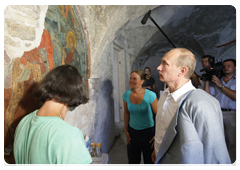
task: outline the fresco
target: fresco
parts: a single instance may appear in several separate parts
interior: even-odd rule
[[[86,82],[87,60],[87,52],[83,34],[81,26],[77,20],[73,12],[72,6],[64,5],[60,6],[49,6],[46,16],[45,21],[45,27],[51,36],[54,48],[54,61],[56,65],[65,64],[69,64],[77,67],[84,80],[84,86],[86,90]]]
[[[44,26],[45,28],[42,35],[40,45],[36,48],[29,51],[25,51],[23,55],[19,58],[15,58],[11,63],[10,58],[5,51],[4,56],[4,79],[4,149],[13,144],[14,133],[17,125],[23,116],[32,112],[40,107],[32,95],[32,90],[37,82],[41,81],[46,74],[55,67],[64,64],[76,66],[83,78],[84,86],[87,95],[86,81],[87,79],[87,49],[81,26],[76,19],[75,15],[71,6],[65,5],[60,6],[49,6],[45,18]]]

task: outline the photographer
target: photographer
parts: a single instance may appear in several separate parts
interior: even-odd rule
[[[224,66],[223,71],[223,76],[220,80],[217,76],[213,75],[212,77],[212,81],[205,81],[204,90],[215,97],[220,103],[222,109],[224,125],[225,129],[225,134],[226,142],[231,159],[232,162],[235,162],[236,158],[236,74],[235,76],[236,68],[236,60],[232,59],[226,59],[228,60],[224,60],[223,65]]]
[[[192,79],[194,83],[199,89],[203,89],[204,87],[204,81],[202,80],[201,79],[202,76],[197,75],[195,71],[192,76]],[[211,66],[210,63],[209,58],[213,56],[208,55],[204,55],[203,57],[202,55],[202,65],[203,69],[208,68],[212,67]]]

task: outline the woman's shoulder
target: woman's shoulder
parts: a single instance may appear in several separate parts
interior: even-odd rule
[[[71,130],[72,131],[76,131],[80,130],[80,129],[74,126],[73,126],[60,118],[59,118],[58,122],[58,126],[63,128],[60,129],[64,130],[68,130],[67,131]]]
[[[129,90],[125,92],[124,91],[123,98],[129,96],[131,94],[131,90]]]
[[[36,112],[39,110],[36,110],[26,115],[22,118],[18,124],[17,128],[23,126],[29,125],[29,121],[30,123],[34,118],[36,114]]]
[[[127,93],[125,94],[130,94],[132,90],[131,89],[127,91],[123,94]]]
[[[146,90],[146,94],[151,95],[155,95],[155,92],[151,91],[152,90],[144,89]]]
[[[145,88],[146,92],[147,93],[145,93],[148,98],[153,99],[157,98],[156,93],[150,90],[146,89]]]
[[[79,128],[73,126],[66,122],[62,120],[61,119],[58,123],[58,130],[59,128],[58,133],[59,133],[58,135],[62,136],[62,135],[66,138],[70,139],[72,138],[76,138],[78,136],[82,138],[83,136],[83,134]]]

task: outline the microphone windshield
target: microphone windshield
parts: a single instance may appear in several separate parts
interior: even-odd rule
[[[145,15],[141,21],[142,24],[145,25],[147,21],[150,16],[151,12],[151,10],[149,10]]]

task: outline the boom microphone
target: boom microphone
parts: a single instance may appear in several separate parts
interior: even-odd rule
[[[150,16],[151,12],[151,10],[149,10],[145,15],[141,21],[142,24],[145,25],[147,21]]]
[[[175,49],[176,47],[175,46],[170,40],[167,36],[158,25],[150,15],[151,14],[151,10],[149,10],[145,15],[141,21],[141,22],[143,25],[146,24],[146,23],[149,17],[150,19],[157,27],[167,39]]]

